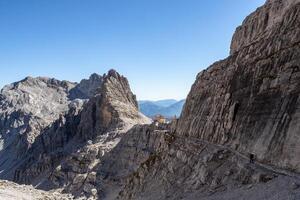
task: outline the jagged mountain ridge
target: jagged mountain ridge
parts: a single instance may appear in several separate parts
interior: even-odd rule
[[[66,109],[60,111],[56,119],[40,130],[35,136],[34,141],[28,145],[24,152],[20,153],[12,151],[14,148],[10,146],[5,146],[0,153],[0,157],[2,169],[0,177],[20,183],[32,184],[46,190],[70,186],[68,180],[73,184],[71,189],[65,188],[71,193],[75,193],[79,196],[89,192],[89,195],[98,195],[92,192],[93,187],[88,190],[84,190],[83,185],[85,180],[79,183],[80,187],[75,189],[73,183],[78,177],[87,175],[91,173],[90,165],[96,165],[95,160],[91,160],[91,162],[85,162],[89,167],[78,171],[70,169],[74,175],[73,177],[62,177],[57,174],[62,173],[68,174],[65,168],[61,173],[59,169],[64,167],[65,164],[69,164],[68,159],[76,158],[76,160],[80,160],[80,156],[89,156],[89,146],[93,146],[93,152],[100,152],[96,154],[98,160],[115,146],[119,141],[122,134],[136,124],[142,124],[151,122],[148,118],[139,113],[136,98],[131,91],[127,79],[119,74],[115,70],[111,70],[106,74],[96,79],[101,85],[93,84],[96,78],[92,77],[90,85],[86,79],[83,84],[92,86],[92,88],[87,87],[87,95],[89,91],[96,91],[95,95],[88,100],[84,100],[76,98],[72,94],[72,100],[67,99],[68,92],[83,87],[73,84],[69,89],[64,91],[65,105]],[[49,103],[53,106],[53,102],[48,99],[43,99],[39,106]],[[82,163],[77,163],[71,167],[77,167],[82,168]],[[26,88],[29,90],[37,85],[33,84]],[[49,93],[48,88],[42,85],[45,92]],[[79,94],[82,98],[83,91],[74,94]],[[17,99],[15,100],[21,104],[25,103]],[[40,80],[40,77],[32,81],[35,82]],[[36,117],[34,113],[30,113],[32,117]],[[18,141],[19,144],[24,141]],[[31,105],[36,107],[36,104]],[[20,138],[17,135],[16,139]],[[84,153],[80,154],[81,150]]]

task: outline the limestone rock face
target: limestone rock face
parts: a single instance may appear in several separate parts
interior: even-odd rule
[[[27,77],[26,79],[6,86],[1,90],[0,97],[0,120],[1,150],[7,147],[13,143],[18,146],[24,145],[25,151],[34,141],[41,130],[59,118],[59,115],[67,111],[70,102],[67,96],[69,91],[75,86],[75,84],[67,81],[60,81],[53,79],[40,77],[36,78]],[[18,139],[22,140],[23,144],[18,143]]]
[[[199,74],[189,94],[176,131],[178,135],[193,138],[199,138],[217,144],[227,145],[246,155],[252,153],[256,155],[258,160],[264,163],[300,172],[300,157],[300,149],[299,145],[300,139],[300,51],[300,4],[298,0],[289,1],[271,0],[248,17],[244,22],[242,26],[238,28],[233,38],[231,54],[227,59],[217,62]]]
[[[115,70],[110,70],[107,75],[104,75],[103,81],[100,92],[91,99],[88,104],[85,108],[82,113],[82,119],[79,128],[79,133],[83,137],[97,135],[113,130],[119,129],[123,130],[125,129],[127,130],[134,125],[137,124],[150,123],[149,119],[140,114],[138,110],[138,107],[135,95],[131,92],[129,84],[127,79],[119,74]]]
[[[0,161],[1,159],[0,168],[1,171],[0,176],[3,179],[13,180],[14,176],[14,172],[13,171],[25,155],[35,142],[35,141],[45,130],[49,126],[50,126],[68,111],[70,106],[77,103],[82,104],[78,102],[79,100],[72,102],[68,97],[68,92],[77,84],[65,81],[60,81],[53,79],[40,77],[36,78],[28,77],[26,79],[6,86],[1,90],[0,97]]]

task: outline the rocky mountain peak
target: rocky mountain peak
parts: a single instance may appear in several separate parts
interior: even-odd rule
[[[116,70],[112,69],[111,68],[108,72],[108,76],[111,76],[116,78],[120,77],[120,75]]]
[[[85,108],[82,113],[83,117],[82,118],[83,120],[80,127],[83,137],[88,136],[88,137],[104,133],[112,129],[124,129],[128,130],[132,125],[137,124],[141,124],[148,123],[151,121],[139,112],[136,97],[132,92],[130,88],[128,80],[123,76],[114,70],[110,70],[107,75],[105,73],[103,76],[103,81],[100,87],[99,93],[98,93],[92,98],[90,100]]]
[[[137,110],[138,108],[138,104],[136,98],[136,97],[132,92],[128,81],[127,78],[121,75],[115,70],[111,69],[108,73],[108,74],[104,76],[104,80],[103,84],[104,90],[102,91],[106,93],[106,95],[110,95],[110,98],[115,98],[115,100],[116,100],[123,101],[119,103],[127,103],[131,104],[133,109]]]

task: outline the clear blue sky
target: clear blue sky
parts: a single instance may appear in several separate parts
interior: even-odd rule
[[[139,99],[156,99],[173,98],[178,99],[185,98],[188,93],[197,73],[206,68],[214,62],[228,56],[231,38],[235,29],[247,15],[263,4],[266,0],[25,0],[0,0],[0,86],[22,79],[27,76],[46,76],[53,77],[63,80],[78,81],[94,72],[101,74],[105,73],[109,68],[114,68],[128,78],[132,89]]]

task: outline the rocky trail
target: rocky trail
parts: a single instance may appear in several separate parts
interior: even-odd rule
[[[176,139],[175,141],[179,144],[178,140],[182,140],[190,145],[209,145],[221,150],[227,150],[234,153],[241,161],[250,167],[253,168],[273,173],[275,175],[280,175],[287,176],[294,179],[300,184],[300,175],[299,173],[295,173],[291,171],[286,170],[273,166],[266,164],[261,163],[257,161],[254,161],[254,163],[250,163],[250,159],[249,156],[243,154],[237,151],[232,149],[232,148],[216,144],[211,143],[207,141],[202,140],[198,138],[194,138],[190,137],[188,138],[180,136],[176,136],[177,141]],[[167,134],[167,129],[166,132]]]
[[[281,200],[285,199],[298,200],[300,196],[300,176],[296,173],[256,161],[250,164],[249,156],[242,154],[228,146],[212,143],[198,138],[179,136],[175,134],[172,130],[159,127],[152,130],[151,134],[156,137],[164,138],[162,143],[166,143],[166,145],[160,145],[139,168],[127,182],[119,199],[124,199],[149,200],[156,199],[160,200],[167,199],[184,199],[195,200],[193,199],[214,200],[224,199],[237,200],[245,199],[254,200],[260,199],[273,200]],[[153,136],[146,136],[151,138]]]

